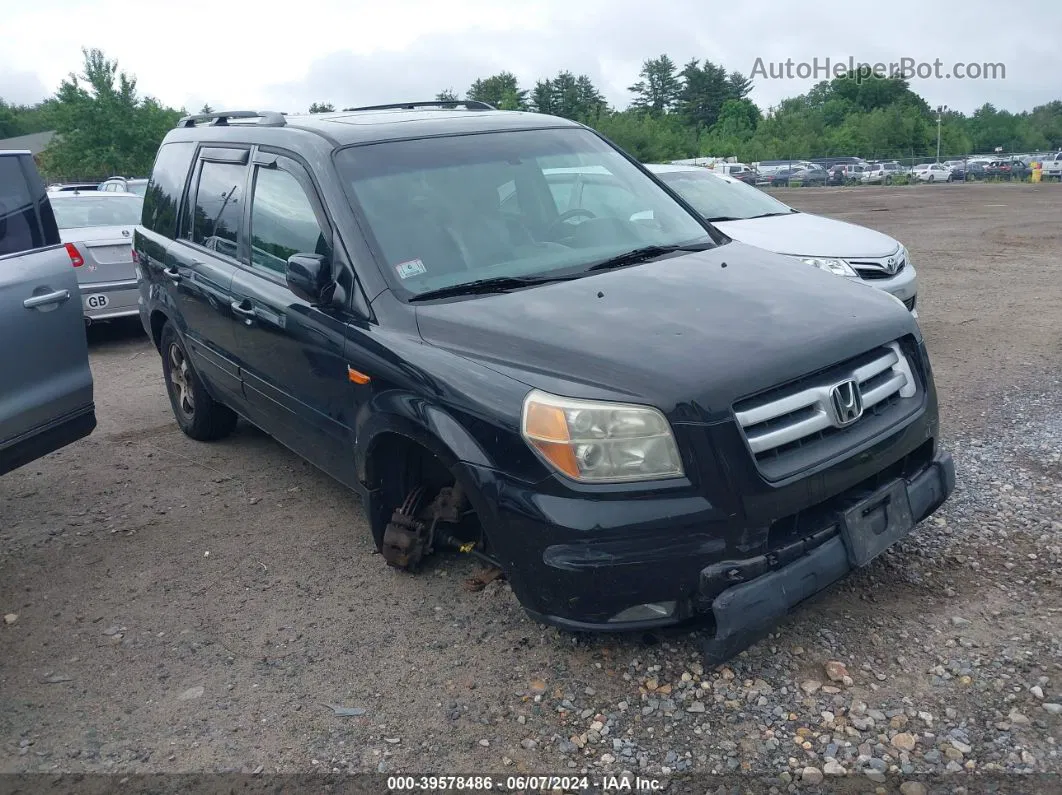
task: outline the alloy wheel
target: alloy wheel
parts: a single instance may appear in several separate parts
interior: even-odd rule
[[[191,386],[191,373],[186,354],[178,344],[172,343],[169,349],[170,366],[169,371],[169,378],[178,408],[183,415],[190,417],[194,415],[195,407],[194,398]]]

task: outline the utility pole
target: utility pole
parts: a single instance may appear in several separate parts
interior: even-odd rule
[[[940,163],[941,130],[942,114],[948,110],[947,105],[941,105],[937,107],[937,142],[936,161]]]

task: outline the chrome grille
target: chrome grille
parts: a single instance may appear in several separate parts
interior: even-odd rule
[[[850,265],[863,280],[877,280],[891,278],[902,272],[907,265],[906,252],[902,249],[896,254],[885,257],[848,259]],[[893,265],[889,265],[889,259],[893,260]]]
[[[853,363],[850,368],[833,368],[818,378],[799,384],[795,391],[783,392],[773,391],[767,395],[743,401],[735,407],[735,416],[743,431],[750,448],[758,459],[825,433],[857,425],[861,419],[898,400],[916,396],[917,383],[909,361],[897,342],[892,342]],[[849,397],[852,391],[859,408],[856,413]]]

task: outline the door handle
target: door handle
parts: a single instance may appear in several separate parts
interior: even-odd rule
[[[163,274],[175,282],[179,281],[182,278],[181,275],[176,267],[170,267],[163,270]]]
[[[70,298],[70,291],[66,289],[60,290],[45,294],[31,297],[24,300],[23,304],[25,308],[30,309],[53,304],[58,304],[64,302]]]
[[[243,318],[247,325],[251,324],[256,315],[253,305],[246,299],[239,301],[232,301],[229,306],[235,314]]]

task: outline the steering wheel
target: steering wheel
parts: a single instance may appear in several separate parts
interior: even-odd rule
[[[597,218],[596,214],[584,208],[574,208],[561,213],[549,226],[547,230],[547,238],[553,240],[558,227],[570,220],[579,217],[584,217],[589,220]]]

